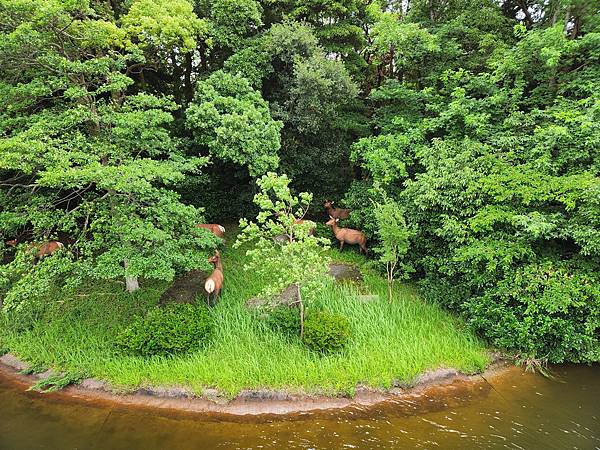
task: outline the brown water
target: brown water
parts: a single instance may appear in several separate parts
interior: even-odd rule
[[[562,366],[554,369],[555,380],[513,369],[486,382],[456,384],[450,387],[430,389],[426,394],[369,409],[356,409],[289,416],[242,419],[144,409],[140,407],[127,407],[106,403],[74,401],[61,394],[40,394],[24,391],[22,386],[0,377],[0,450],[38,449],[125,449],[129,450],[180,449],[425,449],[600,449],[600,366]]]

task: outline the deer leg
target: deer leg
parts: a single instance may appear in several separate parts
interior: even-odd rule
[[[344,245],[344,241],[342,241],[344,240],[340,241],[340,253],[343,249]]]

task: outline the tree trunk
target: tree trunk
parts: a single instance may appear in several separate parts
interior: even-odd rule
[[[388,264],[387,269],[387,274],[388,294],[388,300],[390,304],[392,302],[392,298],[393,278],[393,270],[390,264]]]
[[[303,339],[304,333],[304,307],[301,295],[301,292],[300,287],[298,283],[296,283],[297,292],[298,300],[300,308],[300,326],[301,324],[300,338]]]
[[[126,284],[126,288],[127,292],[131,293],[134,292],[139,289],[139,282],[137,277],[131,276],[127,276],[127,274],[125,278]],[[124,259],[124,266],[126,271],[129,266],[129,263],[127,259]]]

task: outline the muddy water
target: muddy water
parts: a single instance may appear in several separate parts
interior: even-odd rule
[[[241,418],[212,416],[121,406],[107,403],[75,401],[60,394],[38,394],[24,391],[23,386],[0,377],[0,450],[39,449],[125,449],[129,450],[184,449],[406,449],[414,448],[433,449],[600,449],[600,366],[563,366],[554,369],[554,380],[512,369],[485,382],[455,384],[451,386],[431,389],[420,395],[368,409],[356,409],[281,417]]]

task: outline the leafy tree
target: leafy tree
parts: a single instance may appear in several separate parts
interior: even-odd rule
[[[409,240],[412,234],[411,230],[407,227],[405,219],[399,206],[396,202],[389,198],[385,198],[385,203],[374,204],[374,213],[377,224],[377,237],[379,240],[379,246],[375,248],[375,252],[379,255],[379,262],[385,267],[388,287],[388,299],[390,303],[392,300],[393,281],[399,270],[402,278],[407,278],[412,269],[409,265],[403,263],[402,260],[409,250],[410,244]]]
[[[313,301],[326,286],[328,278],[328,259],[323,253],[329,243],[327,239],[314,236],[309,231],[315,224],[309,221],[298,223],[305,216],[313,196],[307,193],[301,193],[297,196],[292,194],[290,187],[290,179],[285,175],[280,176],[270,172],[256,181],[261,191],[255,195],[254,202],[259,206],[260,210],[255,222],[244,219],[240,220],[241,233],[233,247],[237,247],[247,242],[254,242],[254,247],[246,252],[248,262],[243,269],[254,272],[264,277],[265,285],[261,295],[269,297],[279,293],[292,284],[297,288],[297,301],[301,309],[302,331],[303,335],[304,300]],[[285,245],[279,243],[276,237],[284,235]]]
[[[31,296],[44,294],[35,290],[35,283],[49,288],[68,272],[99,278],[126,277],[130,291],[137,288],[137,277],[171,280],[176,271],[205,265],[202,249],[214,245],[214,239],[193,226],[201,219],[201,210],[181,203],[173,189],[187,174],[197,172],[207,161],[202,158],[186,158],[170,129],[177,105],[165,97],[127,91],[133,80],[127,76],[128,67],[139,59],[137,47],[126,40],[126,31],[100,17],[84,2],[58,2],[49,0],[41,4],[31,1],[1,3],[2,15],[11,18],[1,31],[0,60],[16,62],[3,69],[0,81],[1,98],[0,129],[0,169],[2,177],[2,231],[5,236],[12,237],[24,233],[35,242],[66,235],[72,244],[68,255],[54,256],[26,270],[20,264],[8,265],[6,305],[27,297],[22,292],[26,285],[15,280],[39,279],[28,289]]]
[[[279,162],[277,152],[280,146],[280,135],[281,123],[272,119],[270,115],[268,105],[243,77],[218,71],[213,74],[205,81],[198,84],[197,91],[193,102],[186,111],[186,124],[193,134],[196,143],[207,148],[210,155],[248,167],[251,176],[257,176],[277,167]]]
[[[309,187],[320,197],[335,194],[339,195],[348,185],[352,175],[348,163],[349,146],[354,136],[363,132],[360,112],[356,108],[357,87],[340,61],[328,59],[312,28],[305,24],[294,22],[273,25],[269,30],[249,43],[247,47],[233,55],[225,64],[226,70],[248,76],[253,85],[262,88],[263,97],[269,102],[273,117],[283,122],[281,140],[284,151],[280,152],[282,170],[290,175],[299,191]]]
[[[425,82],[435,82],[436,90],[413,84],[410,79],[388,82],[370,96],[382,110],[373,116],[380,135],[359,140],[353,147],[353,158],[365,172],[364,184],[379,184],[400,206],[409,227],[416,229],[409,256],[422,278],[421,285],[428,296],[463,313],[471,325],[498,346],[512,350],[523,358],[541,358],[556,362],[598,359],[598,306],[596,293],[584,287],[598,266],[596,219],[590,212],[595,207],[600,173],[597,166],[598,130],[593,124],[598,113],[595,88],[598,68],[584,63],[584,58],[596,59],[598,49],[594,32],[573,41],[561,25],[525,32],[517,29],[518,43],[512,48],[499,46],[487,57],[487,73],[474,74],[464,69],[450,70],[420,78]]]

